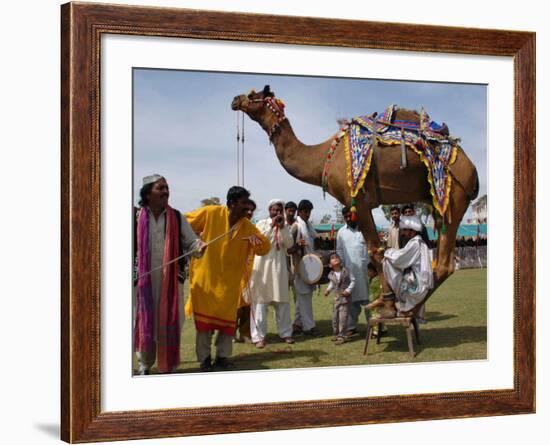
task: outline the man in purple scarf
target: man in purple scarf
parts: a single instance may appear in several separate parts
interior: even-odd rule
[[[194,252],[195,257],[201,256],[205,245],[193,231],[183,215],[168,205],[169,191],[168,185],[164,177],[154,174],[143,179],[143,185],[140,191],[140,207],[136,216],[135,262],[137,267],[137,287],[135,291],[136,298],[134,304],[135,314],[134,347],[138,362],[138,373],[146,376],[156,360],[159,373],[172,373],[180,362],[180,335],[184,318],[183,289],[183,260],[169,262],[188,252]]]

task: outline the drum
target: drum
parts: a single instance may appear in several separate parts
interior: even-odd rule
[[[319,250],[314,252],[321,258],[323,265],[323,273],[321,279],[316,283],[320,285],[325,284],[329,283],[328,276],[328,275],[331,270],[329,263],[329,261],[330,255],[335,251],[331,250]]]
[[[319,255],[315,254],[305,254],[301,259],[298,265],[298,273],[304,282],[311,285],[316,284],[320,281],[323,275],[324,270],[323,263]]]

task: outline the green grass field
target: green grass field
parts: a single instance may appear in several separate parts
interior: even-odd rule
[[[269,311],[269,331],[266,348],[260,350],[251,344],[235,343],[232,358],[236,370],[324,367],[331,366],[440,361],[485,359],[487,355],[487,269],[470,269],[457,271],[432,295],[427,304],[425,317],[429,323],[420,326],[421,345],[414,345],[418,355],[413,359],[409,356],[405,330],[399,326],[389,326],[387,334],[383,336],[379,345],[374,341],[369,341],[369,354],[365,358],[363,354],[366,332],[366,324],[363,314],[358,327],[359,335],[342,345],[336,346],[331,341],[332,298],[323,296],[324,286],[320,294],[314,293],[314,314],[318,328],[324,336],[316,338],[297,336],[295,345],[287,345],[281,341],[276,333],[273,310]],[[182,361],[178,372],[198,372],[198,367],[194,351],[195,331],[193,320],[186,320],[182,333],[181,352]],[[155,367],[150,372],[157,372]]]

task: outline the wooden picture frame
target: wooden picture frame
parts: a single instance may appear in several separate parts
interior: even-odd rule
[[[315,427],[528,413],[535,412],[535,33],[402,24],[327,19],[95,4],[69,3],[61,6],[61,81],[61,146],[61,182],[62,224],[61,265],[62,313],[61,438],[70,443]],[[484,55],[509,56],[514,60],[514,157],[515,166],[514,189],[514,370],[513,389],[292,402],[125,412],[102,412],[100,401],[100,308],[101,304],[100,257],[100,75],[101,37],[104,33],[133,35],[364,48]]]

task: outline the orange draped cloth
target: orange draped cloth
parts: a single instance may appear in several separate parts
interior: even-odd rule
[[[206,248],[203,256],[192,260],[190,271],[190,292],[186,307],[186,316],[193,314],[197,331],[219,330],[228,335],[233,335],[236,327],[236,318],[239,300],[250,276],[252,263],[249,259],[251,255],[266,255],[270,251],[271,243],[248,219],[243,218],[236,223],[235,228],[230,234],[214,242]],[[202,240],[207,243],[230,230],[229,221],[229,209],[224,206],[205,206],[185,215],[188,221],[195,232],[201,235]],[[252,246],[247,238],[254,235],[258,236],[263,242],[257,246]]]

